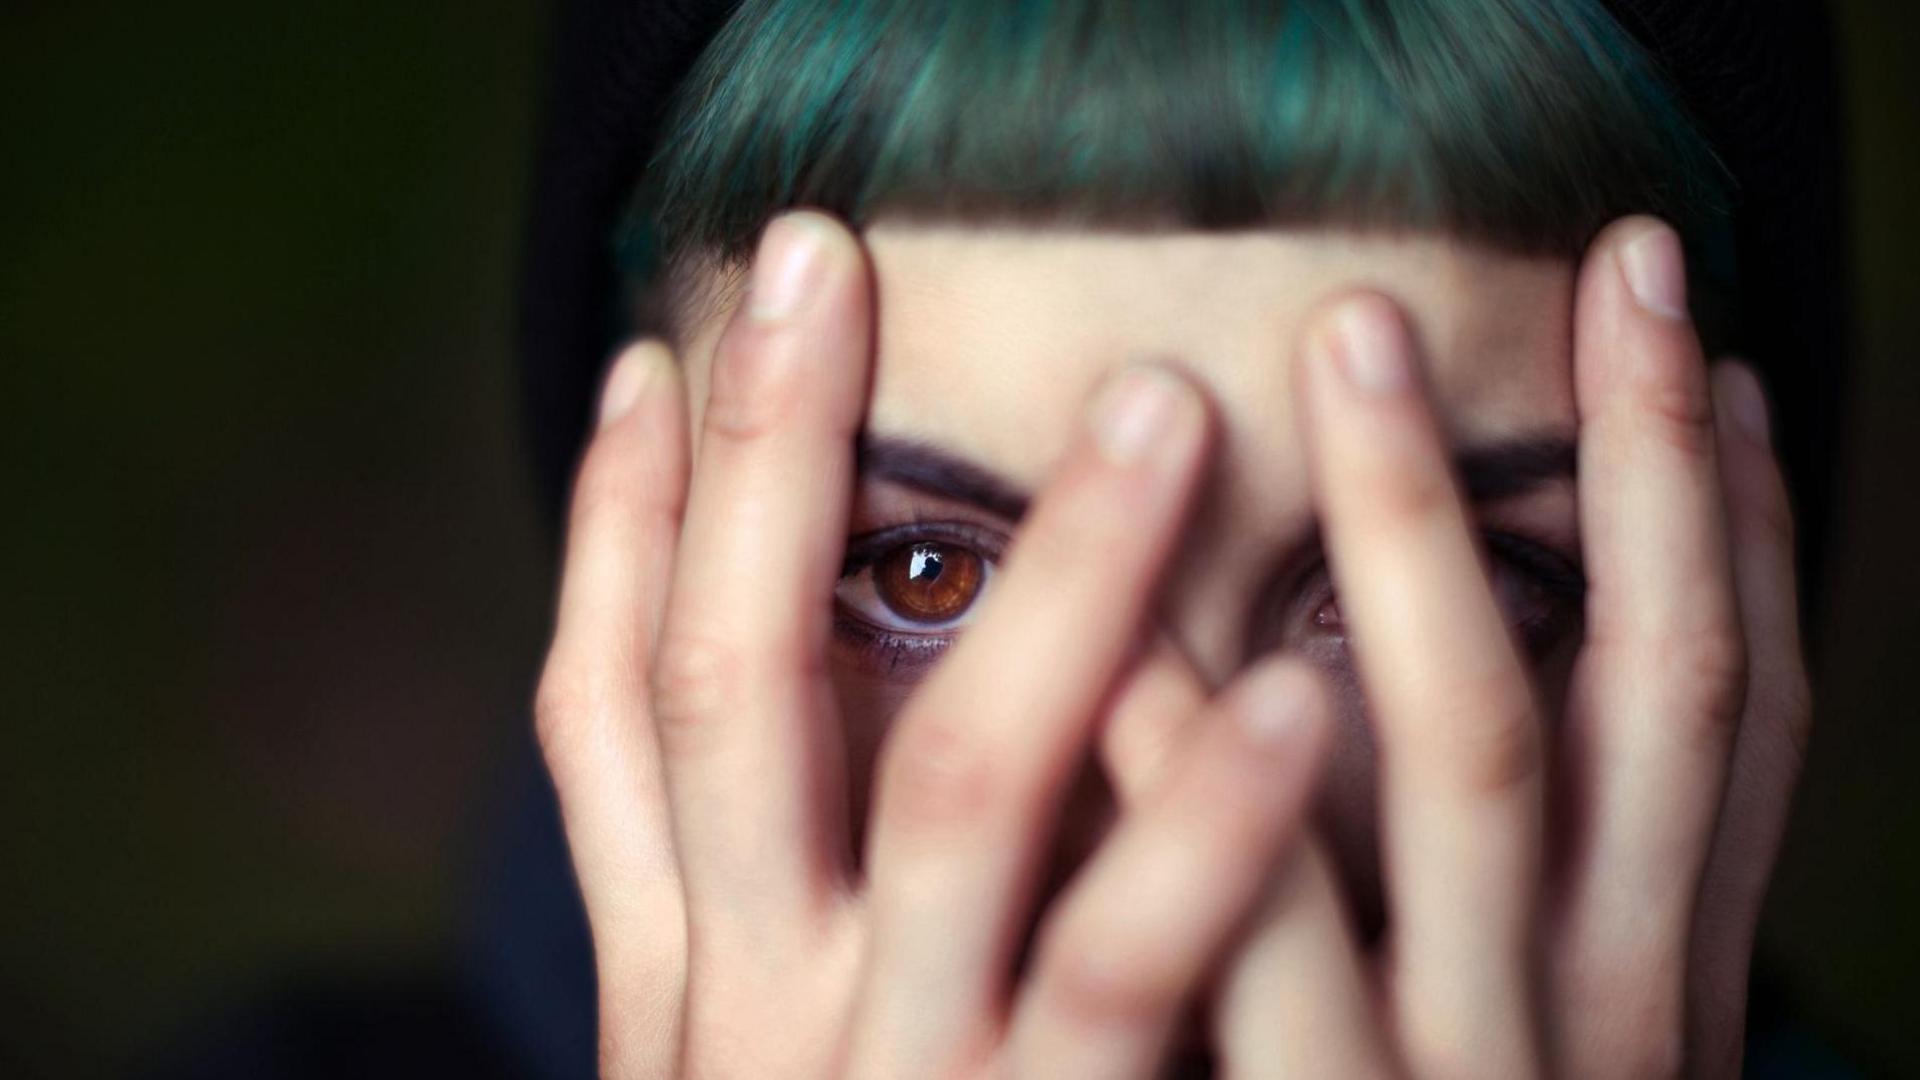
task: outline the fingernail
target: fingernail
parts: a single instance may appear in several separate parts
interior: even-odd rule
[[[1747,367],[1737,362],[1724,365],[1720,380],[1720,390],[1733,421],[1743,435],[1761,446],[1769,446],[1771,437],[1770,409],[1763,390],[1756,375]]]
[[[816,283],[825,239],[824,226],[807,214],[791,214],[776,218],[766,228],[756,255],[749,291],[749,314],[759,322],[779,322],[795,314]]]
[[[1173,429],[1189,390],[1176,376],[1158,367],[1141,366],[1113,377],[1097,394],[1089,410],[1092,433],[1100,453],[1115,465],[1131,465],[1144,459]]]
[[[1265,674],[1257,684],[1249,687],[1240,699],[1237,718],[1244,732],[1258,745],[1277,747],[1297,741],[1306,729],[1313,702],[1299,672],[1284,667]]]
[[[1404,391],[1411,385],[1411,373],[1402,337],[1380,312],[1368,304],[1347,304],[1335,314],[1333,339],[1330,344],[1338,368],[1350,386],[1368,395],[1386,395]]]
[[[1683,251],[1677,234],[1665,224],[1649,229],[1625,245],[1619,254],[1622,270],[1631,291],[1641,307],[1651,313],[1669,319],[1681,319],[1686,316],[1687,288]]]
[[[616,360],[603,389],[600,406],[599,427],[605,428],[617,422],[630,411],[650,382],[662,361],[660,354],[662,348],[657,342],[645,341],[628,347]]]

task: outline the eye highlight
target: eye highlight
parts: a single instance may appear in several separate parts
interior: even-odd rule
[[[989,587],[1004,541],[965,524],[950,522],[915,522],[851,539],[836,593],[836,634],[857,650],[856,659],[865,667],[885,672],[932,661],[949,646],[961,627],[971,621],[978,602]]]

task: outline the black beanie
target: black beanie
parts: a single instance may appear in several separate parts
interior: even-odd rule
[[[1606,0],[1612,11],[1670,75],[1681,99],[1734,176],[1738,299],[1730,345],[1759,370],[1775,406],[1775,429],[1801,524],[1801,571],[1808,618],[1818,609],[1817,588],[1831,506],[1832,452],[1845,365],[1850,355],[1836,88],[1829,16],[1824,0]],[[650,151],[670,93],[740,0],[564,0],[560,14],[523,254],[519,338],[525,420],[536,479],[550,520],[558,521],[573,467],[590,427],[594,395],[621,313],[610,237]]]

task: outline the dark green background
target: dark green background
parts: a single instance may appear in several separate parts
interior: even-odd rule
[[[14,0],[0,9],[0,440],[13,507],[5,519],[6,743],[0,754],[0,1074],[102,1075],[158,1054],[199,1018],[241,1004],[286,975],[396,981],[440,964],[454,947],[471,868],[508,754],[526,742],[524,704],[542,645],[552,561],[522,464],[510,352],[515,257],[546,54],[547,6],[524,0],[100,4]],[[1919,1075],[1920,967],[1920,567],[1920,348],[1920,15],[1896,0],[1843,0],[1860,338],[1823,650],[1817,747],[1765,935],[1767,957],[1793,1002],[1833,1044],[1877,1071]]]

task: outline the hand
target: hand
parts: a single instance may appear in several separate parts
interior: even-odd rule
[[[867,394],[871,320],[868,273],[858,242],[830,218],[805,212],[776,220],[763,237],[748,296],[721,338],[696,450],[691,454],[678,369],[658,344],[637,345],[617,362],[574,494],[557,628],[537,699],[538,731],[557,789],[594,939],[600,991],[602,1071],[614,1076],[1150,1076],[1219,952],[1251,913],[1275,856],[1301,824],[1327,733],[1318,681],[1294,661],[1260,662],[1214,697],[1158,695],[1168,682],[1192,689],[1166,650],[1137,650],[1157,575],[1178,537],[1208,443],[1209,417],[1195,389],[1163,369],[1130,369],[1093,396],[1086,425],[1030,511],[973,626],[912,697],[884,746],[862,877],[850,853],[845,752],[825,674],[832,591],[841,564],[855,437]],[[1108,707],[1140,715],[1176,708],[1196,725],[1187,750],[1142,794],[1043,922],[1031,965],[1015,976],[1060,805]]]
[[[1390,301],[1365,294],[1335,305],[1310,335],[1295,381],[1320,517],[1378,743],[1389,937],[1375,953],[1355,947],[1324,850],[1310,837],[1298,845],[1223,984],[1215,1027],[1247,1076],[1737,1076],[1740,1067],[1749,951],[1808,732],[1810,704],[1797,634],[1790,512],[1767,438],[1766,406],[1751,373],[1725,362],[1710,376],[1686,315],[1679,244],[1664,225],[1636,218],[1612,226],[1594,245],[1579,280],[1575,350],[1582,541],[1589,580],[1587,628],[1563,731],[1545,733],[1533,689],[1489,588],[1420,373],[1413,336]]]

